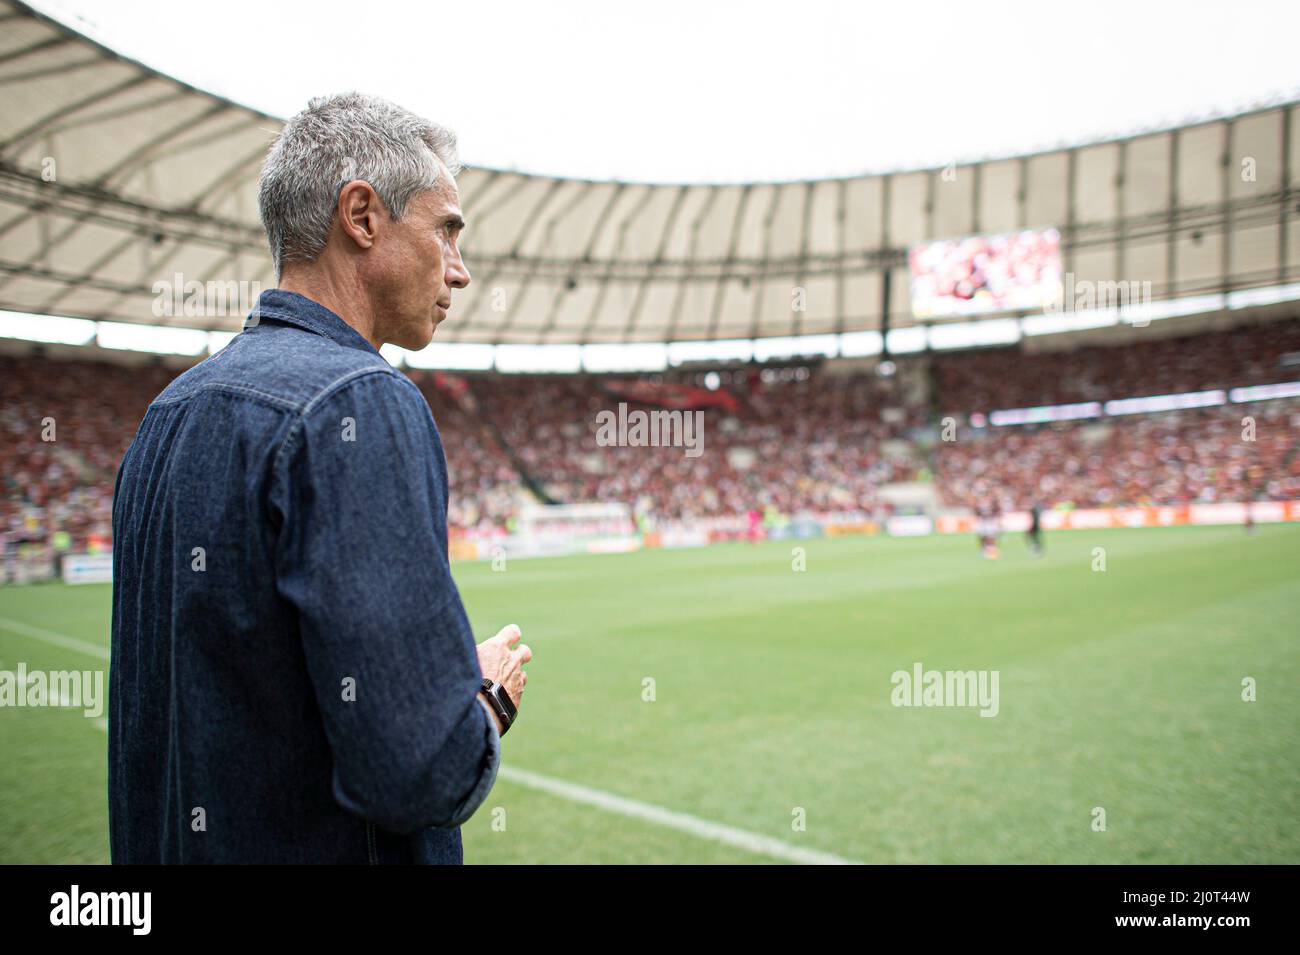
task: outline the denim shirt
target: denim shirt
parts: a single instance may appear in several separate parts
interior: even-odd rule
[[[448,481],[442,443],[428,405],[418,389],[336,314],[300,295],[273,289],[262,294],[245,327],[224,349],[181,375],[151,404],[118,472],[113,512],[113,599],[109,715],[109,817],[112,861],[131,863],[460,863],[463,855],[459,827],[483,801],[496,778],[500,744],[496,724],[478,694],[481,676],[472,634],[447,558]]]

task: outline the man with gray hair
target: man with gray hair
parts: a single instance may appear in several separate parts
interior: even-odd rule
[[[378,353],[383,343],[423,349],[470,278],[456,245],[462,228],[454,135],[393,104],[354,93],[314,100],[283,127],[264,164],[258,199],[280,286],[261,295],[243,330],[225,349],[180,376],[151,404],[118,473],[114,507],[114,578],[110,685],[109,806],[113,862],[462,862],[460,826],[484,800],[496,777],[502,736],[514,720],[531,653],[513,624],[476,647],[447,559],[448,472],[438,430],[421,392]]]

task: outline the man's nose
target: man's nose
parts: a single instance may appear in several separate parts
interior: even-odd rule
[[[450,258],[446,272],[446,284],[452,288],[463,289],[471,282],[471,276],[458,251]]]

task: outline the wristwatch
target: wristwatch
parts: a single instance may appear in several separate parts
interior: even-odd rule
[[[484,677],[481,684],[481,689],[502,724],[500,735],[504,736],[517,716],[517,709],[502,684]]]

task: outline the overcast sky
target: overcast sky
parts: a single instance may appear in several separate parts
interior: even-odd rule
[[[167,0],[35,0],[35,5],[122,53],[201,88],[283,117],[319,93],[356,89],[385,96],[457,130],[467,163],[586,178],[665,182],[783,180],[907,168],[1093,140],[1300,95],[1300,2],[1107,0],[1096,2],[768,2],[494,2],[479,0],[444,5],[390,0],[294,3],[259,0],[183,3]]]

